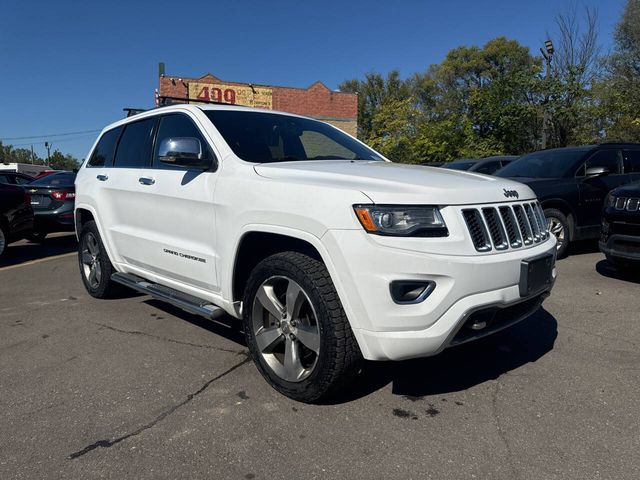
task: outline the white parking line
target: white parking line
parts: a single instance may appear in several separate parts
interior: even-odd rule
[[[71,252],[62,254],[45,258],[33,260],[18,264],[2,267],[0,267],[0,272],[15,269],[32,265],[46,262],[58,259],[77,255],[77,252]]]

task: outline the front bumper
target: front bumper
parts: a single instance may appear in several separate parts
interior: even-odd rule
[[[428,253],[382,245],[364,232],[352,230],[331,230],[322,238],[331,254],[348,316],[364,357],[370,360],[400,360],[435,355],[451,344],[455,344],[454,338],[471,314],[487,307],[509,307],[529,300],[530,310],[526,309],[500,323],[507,326],[521,320],[535,311],[548,292],[537,292],[527,299],[520,296],[521,261],[547,254],[556,255],[556,242],[554,236],[533,247],[486,255],[451,255]],[[435,290],[424,301],[415,304],[399,305],[393,301],[389,293],[389,283],[395,280],[433,281],[436,285]],[[497,329],[487,329],[488,334]],[[429,240],[424,241],[427,250]]]
[[[606,241],[601,240],[599,243],[599,247],[602,252],[608,256],[629,260],[640,261],[640,237],[627,235],[613,234],[608,237]]]

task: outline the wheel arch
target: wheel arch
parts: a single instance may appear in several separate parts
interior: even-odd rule
[[[301,232],[282,232],[257,229],[251,229],[244,232],[238,241],[234,256],[230,278],[231,282],[231,297],[233,302],[242,301],[247,281],[252,270],[258,263],[271,255],[286,251],[293,251],[305,254],[322,262],[330,269],[325,255],[323,256],[318,247],[319,239],[310,239]]]

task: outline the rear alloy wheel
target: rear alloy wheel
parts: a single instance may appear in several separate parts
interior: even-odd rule
[[[3,255],[6,249],[7,244],[8,240],[7,241],[7,236],[2,225],[0,225],[0,257]]]
[[[309,403],[322,401],[333,395],[358,372],[362,357],[328,271],[322,262],[298,252],[284,252],[270,256],[259,263],[252,271],[246,287],[243,302],[243,316],[245,332],[248,346],[255,363],[263,377],[278,391],[295,400]]]
[[[560,258],[564,257],[569,243],[569,225],[567,217],[561,212],[555,209],[545,209],[544,213],[547,220],[548,231],[555,236],[557,240],[557,257]]]
[[[89,221],[83,225],[80,235],[78,254],[78,258],[81,275],[85,288],[90,295],[96,298],[111,298],[118,295],[124,291],[124,287],[112,281],[111,276],[115,271],[109,259],[101,239],[96,225],[94,221]]]

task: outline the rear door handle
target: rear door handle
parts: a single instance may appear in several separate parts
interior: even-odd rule
[[[100,181],[104,181],[108,180],[108,176],[106,175],[100,174],[99,176],[98,174],[96,178]]]
[[[139,179],[139,183],[145,185],[152,185],[155,183],[155,179],[147,177],[140,177]]]

